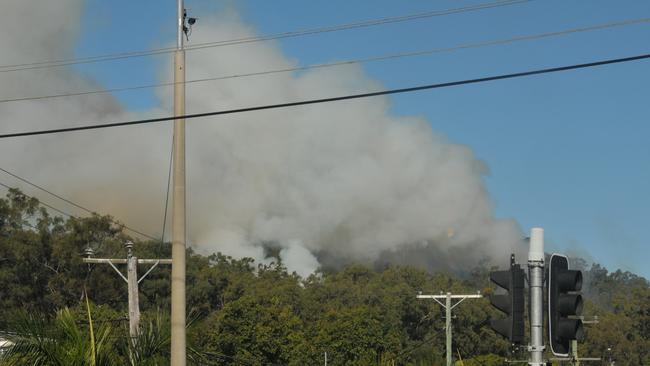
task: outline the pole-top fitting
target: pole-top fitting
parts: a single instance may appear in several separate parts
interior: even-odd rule
[[[529,252],[528,261],[544,262],[544,230],[541,228],[532,228],[531,231]]]
[[[84,251],[84,255],[88,258],[90,258],[95,255],[93,248],[89,246],[87,246]]]
[[[133,253],[133,247],[134,245],[132,241],[126,241],[125,243],[125,247],[127,250],[127,257],[132,257]]]
[[[186,40],[190,41],[189,40],[189,36],[191,35],[192,31],[192,26],[197,22],[198,18],[194,17],[188,17],[187,13],[187,9],[183,9],[183,16],[181,21],[182,23],[182,32],[185,34]]]

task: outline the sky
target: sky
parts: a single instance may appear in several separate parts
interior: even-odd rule
[[[390,96],[390,114],[425,118],[433,129],[455,143],[467,145],[490,171],[483,179],[499,218],[515,219],[525,233],[535,226],[546,229],[546,251],[580,255],[611,268],[629,270],[650,278],[650,268],[644,265],[650,253],[645,227],[650,221],[650,166],[650,126],[648,122],[649,60],[624,64]],[[447,47],[650,17],[650,1],[538,1],[386,25],[272,41],[286,57],[298,65],[306,65]],[[399,88],[622,57],[647,53],[650,24],[646,23],[530,41],[364,64],[362,70],[382,88]],[[322,1],[250,0],[230,1],[186,0],[189,15],[199,18],[192,37],[201,36],[201,18],[219,12],[238,19],[259,34],[272,34],[483,3],[478,1]],[[170,0],[113,1],[87,0],[75,49],[75,57],[166,47],[175,43],[175,2]],[[169,55],[73,66],[103,87],[112,88],[160,82],[160,68],[167,64]],[[134,113],[161,107],[155,89],[115,93],[116,99]],[[269,94],[268,103],[282,102]],[[188,98],[192,97],[193,87],[188,85]],[[214,110],[221,108],[215,99]]]

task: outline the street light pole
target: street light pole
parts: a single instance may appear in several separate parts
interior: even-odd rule
[[[186,207],[185,148],[185,119],[175,119],[174,124],[173,147],[173,185],[172,208],[172,263],[171,286],[171,366],[186,366],[186,290],[185,286],[186,268],[186,215],[185,211]],[[176,117],[185,115],[185,52],[183,46],[185,15],[183,0],[177,0],[177,47],[174,57],[174,114]]]

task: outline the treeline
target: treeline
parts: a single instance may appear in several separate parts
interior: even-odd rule
[[[328,365],[443,365],[445,355],[444,310],[434,302],[416,299],[416,293],[460,292],[489,294],[494,290],[487,278],[491,268],[480,266],[460,277],[451,273],[430,273],[413,267],[389,266],[380,270],[361,265],[352,265],[337,271],[324,271],[305,278],[289,272],[280,263],[258,264],[249,259],[236,259],[218,254],[206,257],[189,251],[187,269],[188,347],[193,364],[220,365],[322,365],[327,352]],[[82,219],[52,217],[34,200],[13,189],[0,203],[0,333],[22,347],[6,353],[0,364],[33,364],[34,357],[41,357],[35,364],[160,365],[169,364],[169,268],[159,266],[140,285],[140,303],[143,315],[141,336],[133,342],[128,339],[126,283],[108,266],[83,264],[82,255],[89,245],[102,257],[125,257],[124,242],[129,239],[109,217],[94,216]],[[585,262],[576,259],[575,264],[584,267],[586,307],[584,315],[598,317],[598,324],[587,325],[587,339],[579,345],[580,355],[616,361],[616,365],[650,365],[650,287],[647,280],[627,272],[610,272],[598,265],[587,266]],[[506,365],[505,359],[520,360],[526,357],[525,349],[515,349],[489,328],[489,319],[500,316],[485,299],[467,301],[454,309],[453,328],[454,358],[459,366]],[[139,258],[169,258],[169,244],[138,241],[134,249]]]

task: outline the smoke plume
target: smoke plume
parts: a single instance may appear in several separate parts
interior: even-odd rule
[[[314,271],[326,257],[370,262],[433,247],[457,267],[519,250],[521,233],[514,221],[496,219],[482,179],[488,170],[467,146],[454,143],[434,131],[424,118],[391,115],[389,97],[375,98],[191,120],[187,122],[188,222],[189,242],[201,252],[221,252],[238,257],[248,256],[264,262],[264,243],[274,243],[285,266],[304,276]],[[2,141],[0,164],[102,213],[110,213],[131,226],[160,235],[171,142],[171,124],[164,124],[82,132]],[[192,113],[332,96],[382,89],[381,83],[369,78],[360,66],[350,66],[192,84],[187,87],[187,112]],[[39,1],[11,0],[0,16],[0,45],[15,52],[0,54],[0,64],[71,57],[78,30],[82,0]],[[171,114],[171,89],[159,90],[160,107],[140,114],[126,112],[109,94],[0,104],[1,132],[68,126],[77,123],[111,121]],[[298,66],[298,62],[285,56],[275,42],[259,42],[187,52],[187,80]],[[67,68],[60,68],[0,74],[0,97],[11,97],[71,91],[98,87],[96,82]],[[255,36],[255,31],[231,13],[203,16],[191,39],[195,43]],[[37,18],[30,22],[37,26],[17,33],[15,13]],[[161,81],[170,81],[172,68],[171,61],[159,71]]]

